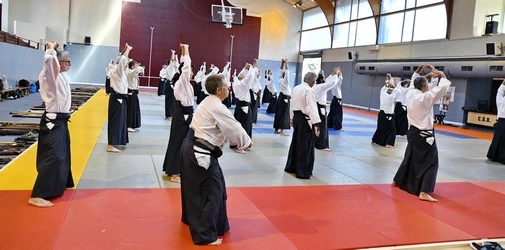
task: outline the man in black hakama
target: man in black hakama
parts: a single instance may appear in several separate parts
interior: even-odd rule
[[[317,109],[317,104],[315,94],[312,88],[314,86],[317,76],[314,72],[309,72],[304,77],[304,82],[293,89],[293,101],[291,109],[293,127],[293,134],[286,165],[284,171],[290,173],[295,174],[296,178],[305,179],[313,179],[312,173],[314,165],[315,155],[315,137],[319,135],[319,127],[320,121]]]
[[[277,99],[276,109],[275,113],[274,122],[273,126],[275,134],[279,134],[283,136],[288,136],[284,132],[285,129],[291,129],[290,122],[290,116],[289,112],[291,103],[290,98],[291,100],[291,88],[289,80],[289,76],[290,72],[288,67],[288,63],[287,59],[283,59],[281,64],[281,68],[279,78],[279,83],[280,93]]]
[[[111,86],[113,90],[109,98],[108,115],[108,141],[107,152],[118,153],[122,151],[118,149],[114,146],[120,145],[124,146],[129,142],[127,126],[127,116],[128,84],[127,77],[125,73],[128,66],[128,55],[132,48],[127,43],[122,54],[118,57],[117,62],[111,71]]]
[[[222,239],[218,238],[230,230],[227,214],[226,202],[227,198],[224,176],[218,160],[222,153],[221,148],[226,139],[242,150],[252,146],[252,142],[238,122],[234,118],[226,107],[221,103],[228,95],[228,88],[222,75],[208,76],[205,86],[210,95],[196,109],[190,130],[182,145],[181,153],[182,157],[181,178],[182,222],[189,226],[193,243],[197,245],[218,245],[222,243]]]
[[[157,92],[157,95],[160,96],[164,95],[166,90],[165,91],[166,85],[166,77],[167,79],[166,69],[167,65],[165,64],[163,64],[159,74],[160,80]]]
[[[110,70],[113,68],[114,64],[114,60],[112,59],[110,63],[108,65],[105,70],[106,71],[106,75],[105,90],[107,95],[109,95],[111,93],[110,78]]]
[[[318,108],[318,112],[321,123],[319,124],[320,134],[316,139],[315,144],[315,148],[319,150],[328,151],[332,151],[329,147],[329,140],[327,122],[326,116],[327,96],[327,92],[335,86],[339,80],[338,76],[341,74],[339,67],[333,69],[333,73],[325,79],[324,73],[321,69],[321,71],[317,78],[316,83],[313,88],[315,93]]]
[[[37,151],[36,167],[38,174],[28,204],[38,207],[50,207],[55,205],[48,200],[50,199],[62,196],[65,190],[74,186],[73,178],[71,170],[71,160],[70,137],[68,127],[68,121],[70,117],[71,93],[68,82],[64,74],[70,67],[70,63],[68,52],[60,51],[56,51],[59,46],[57,42],[46,42],[46,51],[44,57],[44,66],[39,77],[41,96],[45,104],[45,111],[40,121],[40,128]]]
[[[338,80],[336,84],[331,90],[333,97],[330,106],[330,110],[328,114],[327,121],[327,126],[330,130],[331,127],[334,130],[342,130],[343,113],[342,100],[342,93],[341,88],[343,81],[343,77],[341,72],[338,76]]]
[[[496,102],[498,111],[498,119],[494,126],[494,134],[492,142],[490,146],[487,154],[487,158],[491,161],[500,163],[505,164],[505,80],[500,86],[497,92],[496,98]]]
[[[408,130],[408,120],[407,115],[406,98],[406,94],[408,90],[408,86],[410,85],[410,80],[404,80],[400,83],[396,87],[401,93],[396,103],[394,113],[395,125],[396,131],[396,135],[399,135],[403,137],[407,134]]]
[[[128,67],[130,68],[126,71],[128,82],[128,89],[127,112],[127,124],[128,132],[137,132],[137,129],[141,127],[141,116],[140,105],[138,96],[139,90],[139,74],[144,74],[145,67],[139,65],[139,63],[134,60],[130,61]]]
[[[396,132],[394,116],[394,109],[396,101],[401,94],[401,92],[397,89],[395,87],[394,83],[390,74],[387,75],[386,85],[381,89],[380,94],[380,111],[378,115],[377,128],[374,134],[372,139],[372,143],[375,143],[381,146],[385,146],[389,148],[394,148],[395,141],[396,137]]]
[[[433,117],[433,106],[445,93],[449,89],[451,82],[447,80],[444,73],[434,70],[430,75],[441,78],[439,84],[430,91],[425,77],[417,77],[413,82],[407,94],[407,105],[410,128],[407,134],[407,139],[408,143],[404,158],[394,178],[392,185],[406,191],[411,194],[419,196],[420,200],[435,202],[439,201],[430,195],[434,191],[439,164],[438,163],[438,151],[436,141],[434,136]]]
[[[172,116],[174,115],[175,103],[174,89],[174,85],[180,75],[180,71],[182,66],[178,64],[177,56],[174,50],[172,50],[172,55],[170,63],[166,70],[167,78],[165,89],[165,120],[172,120]]]

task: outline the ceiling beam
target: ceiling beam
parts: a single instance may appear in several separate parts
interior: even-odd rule
[[[332,25],[334,23],[335,9],[331,2],[327,0],[315,0],[315,1],[319,6],[325,15],[328,22],[328,25]]]

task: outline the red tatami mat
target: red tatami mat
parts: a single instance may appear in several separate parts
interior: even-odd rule
[[[62,197],[51,201],[56,205],[51,208],[42,209],[31,206],[27,203],[32,191],[0,191],[0,250],[34,249],[41,250],[52,249],[58,233],[66,215],[70,202],[75,190],[67,190]]]
[[[350,185],[328,186],[228,188],[228,209],[231,231],[224,236],[224,243],[218,249],[347,249],[467,240],[483,238],[505,238],[505,214],[505,194],[483,186],[499,188],[500,184],[438,183],[434,194],[441,202],[433,203],[419,201],[417,197],[387,185]],[[180,189],[79,189],[75,191],[67,191],[65,196],[55,201],[56,206],[49,209],[38,209],[25,204],[30,195],[29,191],[0,191],[0,249],[16,250],[21,249],[62,249],[66,250],[81,249],[202,249],[192,243],[188,227],[180,222]]]

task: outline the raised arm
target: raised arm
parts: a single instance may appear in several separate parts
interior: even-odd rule
[[[43,69],[46,80],[46,83],[51,85],[52,86],[56,86],[56,80],[58,76],[60,69],[60,65],[57,56],[57,52],[55,51],[59,48],[59,44],[53,41],[54,42],[46,42],[46,47],[47,49],[44,56],[44,64]]]
[[[437,87],[436,85],[432,90],[430,90],[424,94],[427,99],[428,97],[429,103],[431,106],[435,104],[447,91],[449,88],[451,84],[452,83],[448,80],[443,72],[437,71],[437,75],[440,79],[440,80]]]
[[[216,121],[217,125],[225,137],[229,140],[232,145],[237,145],[238,150],[242,150],[252,146],[252,141],[240,124],[234,117],[230,111],[223,104],[216,109],[214,113],[214,118]]]

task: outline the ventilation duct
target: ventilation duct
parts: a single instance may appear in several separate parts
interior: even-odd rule
[[[478,60],[464,59],[456,60],[452,59],[447,61],[439,60],[435,61],[409,62],[388,61],[372,62],[358,62],[355,66],[355,72],[359,74],[368,75],[385,75],[389,73],[395,76],[409,77],[413,74],[420,64],[425,63],[433,65],[436,69],[444,72],[448,77],[461,78],[505,78],[505,73],[504,68],[505,64],[505,60]],[[431,71],[422,69],[424,70],[420,73],[423,75],[428,73]]]

